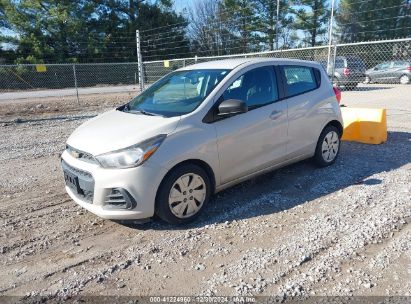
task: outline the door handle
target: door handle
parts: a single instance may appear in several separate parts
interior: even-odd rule
[[[275,110],[274,111],[273,110],[269,116],[270,118],[271,119],[273,120],[279,117],[280,115],[281,117],[282,111]]]

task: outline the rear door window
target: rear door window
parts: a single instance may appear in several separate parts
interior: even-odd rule
[[[391,62],[386,62],[379,64],[377,67],[378,70],[384,70],[389,68],[391,64]]]
[[[409,66],[410,64],[406,62],[402,61],[395,61],[394,64],[394,66],[392,67],[397,68],[405,68]]]
[[[319,79],[317,80],[315,73],[314,68],[301,66],[283,66],[282,69],[285,80],[286,92],[286,96],[289,97],[297,95],[317,89],[319,85]],[[320,75],[319,71],[317,71],[317,75]]]

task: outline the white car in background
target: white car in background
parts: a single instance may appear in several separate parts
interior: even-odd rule
[[[156,214],[163,220],[175,224],[187,222],[198,216],[213,194],[235,184],[268,171],[311,157],[320,166],[327,166],[333,163],[338,156],[343,129],[339,103],[340,93],[333,88],[324,70],[318,63],[300,60],[247,58],[200,63],[177,70],[165,76],[125,105],[100,115],[88,121],[76,129],[67,141],[67,148],[62,155],[62,164],[68,195],[81,206],[103,218],[120,220],[149,218]]]

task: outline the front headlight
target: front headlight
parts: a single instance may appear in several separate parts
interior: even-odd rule
[[[162,134],[149,139],[145,141],[135,145],[119,150],[99,155],[95,157],[102,167],[107,168],[126,168],[135,167],[140,165],[144,163],[158,148],[166,137],[166,135]]]

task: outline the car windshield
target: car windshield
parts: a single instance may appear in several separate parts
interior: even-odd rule
[[[214,69],[208,70],[190,70],[173,72],[161,79],[139,95],[133,99],[124,107],[123,111],[130,112],[139,112],[148,115],[160,115],[168,117],[184,115],[191,112],[198,107],[224,77],[228,74],[229,70]]]

